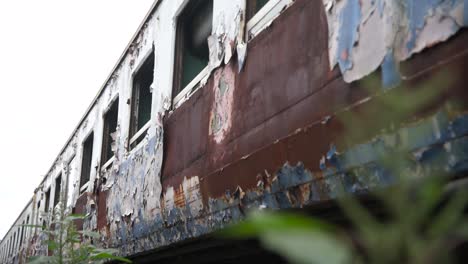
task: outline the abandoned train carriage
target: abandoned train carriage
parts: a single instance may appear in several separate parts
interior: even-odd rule
[[[241,220],[247,208],[312,208],[337,196],[337,189],[344,188],[347,192],[358,193],[391,183],[392,179],[374,163],[377,149],[405,142],[415,156],[415,161],[427,171],[442,168],[453,176],[465,175],[468,169],[468,118],[466,114],[468,93],[464,86],[468,73],[468,4],[466,0],[435,1],[281,0],[160,0],[155,3],[103,86],[20,216],[0,243],[0,263],[22,263],[27,255],[47,254],[47,249],[41,246],[41,232],[21,225],[48,225],[51,213],[60,201],[72,212],[90,215],[78,228],[100,231],[104,246],[119,248],[122,255],[134,257],[138,260],[170,260],[176,253],[179,260],[185,255],[220,261],[230,254],[205,254],[210,247],[219,248],[206,239],[207,235],[227,224]],[[375,97],[419,86],[443,69],[448,70],[453,81],[443,85],[443,94],[409,119],[388,130],[385,124],[363,131],[352,146],[339,142],[347,131],[335,114],[342,112],[357,112],[376,103]],[[380,86],[367,89],[360,80],[371,74],[382,81]],[[377,110],[369,116],[370,120],[380,116]],[[433,163],[435,155],[447,162]],[[357,168],[361,173],[347,174],[348,170]],[[456,110],[450,102],[455,99],[459,100]],[[195,241],[197,245],[187,245],[186,241]]]

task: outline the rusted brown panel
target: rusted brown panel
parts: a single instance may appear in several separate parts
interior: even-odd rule
[[[168,187],[172,187],[181,185],[183,181],[184,177],[190,178],[191,177],[196,176],[200,176],[204,175],[205,171],[205,159],[203,155],[201,158],[192,163],[188,167],[177,173],[165,178],[162,184],[165,191]]]
[[[320,1],[297,1],[291,8],[287,10],[267,29],[250,42],[248,48],[248,55],[243,72],[238,77],[238,85],[235,92],[234,112],[233,121],[234,125],[228,140],[232,140],[249,131],[273,116],[294,104],[306,96],[323,87],[329,77],[328,50],[327,41],[328,37],[326,21]]]
[[[107,209],[106,204],[107,196],[109,191],[107,190],[105,191],[100,191],[97,196],[98,208],[97,226],[98,230],[101,230],[107,227]]]
[[[191,163],[202,157],[206,150],[208,135],[209,111],[207,102],[210,98],[209,91],[213,81],[209,81],[204,88],[200,89],[186,102],[171,114],[165,123],[165,159],[163,169],[163,178],[169,177],[178,173],[184,169],[189,167]]]
[[[218,197],[223,196],[228,189],[231,194],[239,187],[251,187],[255,186],[262,175],[269,174],[273,175],[276,170],[286,161],[287,146],[281,140],[264,148],[257,150],[250,155],[246,155],[234,163],[228,164],[222,169],[208,175],[202,179],[201,184],[202,193],[207,197]]]
[[[85,192],[79,196],[73,209],[73,213],[76,214],[86,215],[86,206],[88,199],[88,193]],[[77,230],[82,230],[83,228],[83,220],[75,220],[75,223]]]

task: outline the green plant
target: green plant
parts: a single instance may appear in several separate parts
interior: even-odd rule
[[[102,263],[111,260],[127,263],[133,263],[125,258],[116,256],[117,250],[113,249],[105,249],[96,247],[92,242],[100,239],[100,234],[96,232],[86,231],[78,231],[74,222],[78,220],[83,220],[87,217],[83,215],[66,215],[61,202],[59,204],[50,227],[45,227],[42,231],[48,239],[42,242],[47,244],[48,251],[52,253],[51,256],[36,256],[29,258],[28,263],[33,264],[41,264],[45,263],[58,264],[66,263],[69,264]]]

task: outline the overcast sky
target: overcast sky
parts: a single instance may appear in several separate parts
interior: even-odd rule
[[[49,168],[115,64],[151,6],[153,0],[0,0],[0,151],[0,240],[4,236],[26,204],[32,197],[34,191]]]

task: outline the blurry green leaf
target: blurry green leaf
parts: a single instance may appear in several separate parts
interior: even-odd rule
[[[429,233],[430,237],[435,237],[440,236],[449,232],[453,228],[458,226],[458,222],[461,221],[464,209],[466,205],[468,200],[467,195],[464,191],[458,191],[449,200],[447,205],[445,205],[435,217],[430,228]]]
[[[456,235],[461,237],[465,239],[468,239],[468,221],[467,219],[464,219],[460,220],[460,223],[458,227],[454,228],[454,232]]]
[[[114,260],[123,262],[128,263],[132,263],[132,261],[128,259],[121,257],[116,256],[108,252],[101,252],[97,254],[92,256],[91,257],[92,260]]]
[[[297,229],[314,231],[315,230],[330,231],[334,230],[334,227],[322,221],[296,214],[278,213],[267,211],[256,211],[250,213],[246,221],[240,223],[220,231],[220,234],[225,236],[237,238],[244,238],[253,237],[271,230],[278,230],[276,231]]]
[[[72,214],[65,217],[65,219],[69,221],[80,220],[84,220],[86,217],[86,215],[80,214]]]
[[[82,234],[84,236],[93,238],[98,239],[102,236],[97,232],[89,231],[83,230],[85,231],[79,231],[78,233]]]
[[[260,235],[260,239],[263,245],[268,249],[278,253],[286,258],[293,263],[333,264],[350,263],[352,259],[352,255],[350,249],[342,242],[337,240],[332,234],[318,231],[302,230],[295,228],[291,230],[284,229],[279,231],[273,229]]]
[[[45,256],[34,256],[29,258],[27,263],[30,264],[44,264],[53,263],[54,258],[53,257]]]
[[[58,248],[58,243],[53,240],[49,240],[48,243],[48,248],[51,252],[52,251]]]

